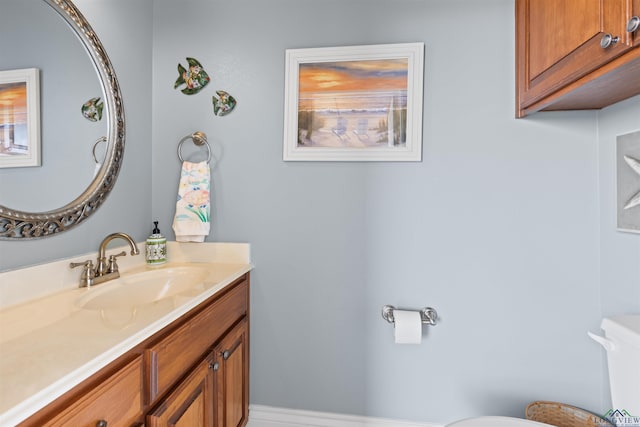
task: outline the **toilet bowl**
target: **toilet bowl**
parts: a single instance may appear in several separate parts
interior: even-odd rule
[[[608,368],[611,398],[613,407],[608,415],[616,421],[617,414],[635,419],[640,419],[640,314],[634,314],[607,318],[603,319],[601,326],[605,333],[605,337],[601,337],[591,333],[588,335],[606,348],[608,359]],[[520,427],[549,426],[548,424],[517,418],[486,416],[455,421],[445,427]]]
[[[471,418],[458,421],[447,425],[446,427],[537,427],[550,427],[546,424],[523,419],[509,417],[493,416],[486,416],[484,417]]]

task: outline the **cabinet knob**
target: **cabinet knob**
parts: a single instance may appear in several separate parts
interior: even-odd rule
[[[213,369],[211,370],[218,371],[219,369],[219,363],[217,362],[213,363],[209,363],[209,369]]]
[[[627,32],[632,33],[636,31],[640,28],[640,17],[638,16],[634,16],[629,19],[629,20],[626,27]]]
[[[96,427],[107,427],[108,424],[107,421],[103,420],[99,420],[96,424]]]
[[[615,35],[615,37],[608,33],[602,36],[600,44],[601,48],[605,49],[615,44],[619,41],[619,37]]]
[[[226,360],[230,357],[230,353],[231,354],[229,350],[226,350],[221,353],[221,354],[224,360]]]

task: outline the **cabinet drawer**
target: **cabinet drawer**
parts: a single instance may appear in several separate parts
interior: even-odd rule
[[[109,427],[129,427],[137,421],[142,414],[143,401],[142,396],[142,357],[140,356],[112,375],[96,387],[66,408],[56,416],[40,425],[48,427],[58,426],[95,427],[102,420],[106,422]]]
[[[183,375],[187,366],[191,366],[202,359],[204,355],[224,333],[236,322],[246,314],[248,307],[248,281],[243,280],[177,329],[172,332],[145,352],[147,357],[150,400],[152,403],[157,396],[163,393],[177,380]]]

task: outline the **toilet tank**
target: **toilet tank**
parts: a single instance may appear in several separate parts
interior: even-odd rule
[[[601,327],[605,333],[605,337],[607,353],[608,370],[613,411],[618,411],[622,414],[640,418],[640,314],[636,315],[624,315],[602,319]]]

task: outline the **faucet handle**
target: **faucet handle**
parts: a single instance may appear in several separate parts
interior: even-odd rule
[[[92,260],[85,260],[87,261],[80,262],[70,263],[70,268],[74,268],[82,266],[84,267],[80,277],[80,287],[90,287],[93,283],[95,275],[95,271],[94,269]]]
[[[109,263],[107,271],[109,273],[114,273],[119,271],[116,258],[122,256],[126,256],[126,252],[122,251],[121,253],[115,254],[109,256]]]
[[[70,268],[74,268],[82,266],[85,266],[87,270],[88,269],[92,269],[93,268],[93,264],[92,260],[85,260],[87,261],[78,262],[74,262],[70,263]]]

